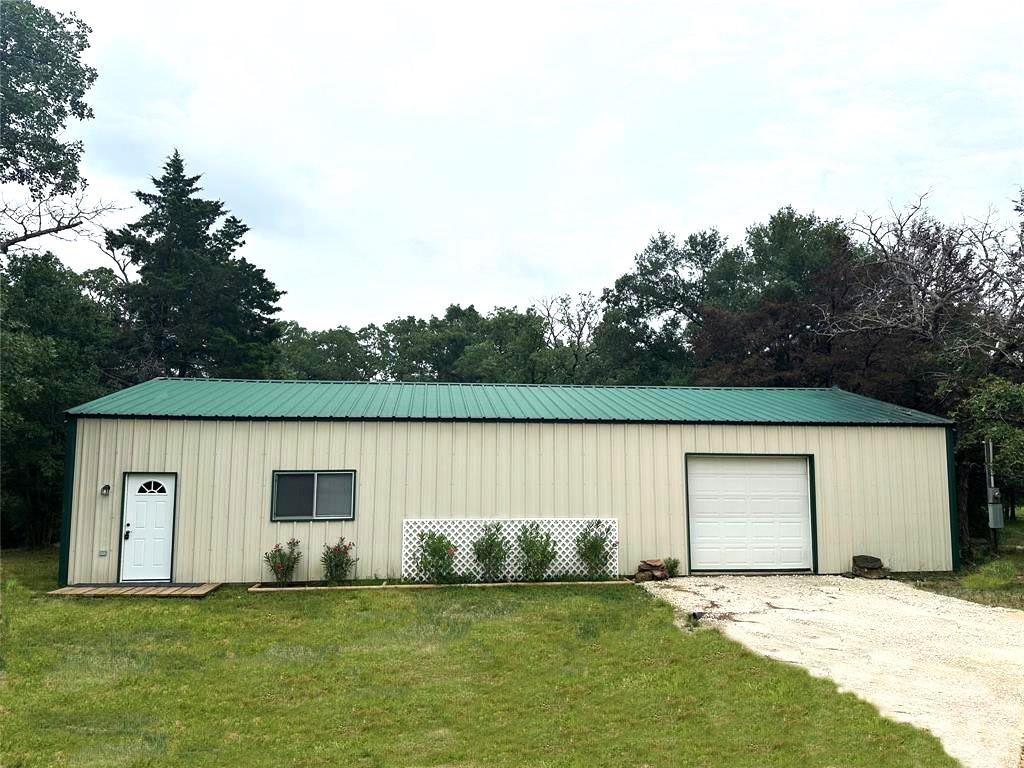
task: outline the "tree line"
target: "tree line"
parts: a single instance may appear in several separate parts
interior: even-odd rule
[[[24,1],[6,4],[0,21],[2,84],[0,178],[5,184],[0,223],[0,287],[2,535],[3,544],[46,544],[56,537],[63,463],[63,411],[76,404],[155,376],[645,385],[766,386],[835,386],[957,419],[960,436],[957,453],[963,542],[982,528],[981,440],[997,438],[997,470],[1004,485],[1024,486],[1024,192],[1014,204],[1015,221],[939,222],[921,200],[881,218],[829,219],[784,206],[733,243],[715,228],[682,236],[657,231],[613,284],[596,293],[539,298],[521,308],[450,305],[429,318],[406,316],[357,328],[308,329],[278,316],[281,293],[269,275],[241,255],[247,228],[221,201],[208,199],[176,150],[146,190],[134,193],[142,215],[119,229],[102,226],[109,207],[91,198],[78,170],[81,146],[61,141],[67,121],[92,117],[83,97],[97,74],[80,62],[90,30],[75,14],[55,14]],[[109,256],[109,265],[77,274],[52,253],[32,248],[42,235],[53,233],[92,238]],[[52,58],[44,74],[36,71],[40,54]]]

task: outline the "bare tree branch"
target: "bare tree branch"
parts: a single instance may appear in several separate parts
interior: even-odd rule
[[[852,229],[862,237],[870,255],[863,267],[861,283],[854,287],[860,297],[854,309],[838,317],[830,316],[826,307],[822,309],[830,336],[865,331],[906,332],[938,347],[946,353],[965,357],[982,355],[1018,367],[1024,367],[1024,233],[1014,236],[1012,228],[1001,226],[991,210],[984,219],[972,219],[953,226],[942,224],[927,214],[923,196],[902,210],[895,209],[885,218],[867,216],[853,222]]]
[[[100,221],[105,215],[120,209],[113,204],[87,198],[83,189],[72,195],[54,195],[39,200],[27,199],[15,201],[4,197],[0,199],[0,255],[6,255],[14,248],[25,248],[30,241],[49,236],[66,240],[90,230],[98,230]]]

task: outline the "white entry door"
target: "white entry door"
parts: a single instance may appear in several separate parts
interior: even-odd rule
[[[810,570],[812,566],[812,541],[808,465],[807,458],[756,456],[726,457],[689,457],[687,475],[691,570],[744,571]]]
[[[170,474],[152,474],[132,473],[126,477],[121,549],[121,581],[171,581],[171,558],[173,538],[175,491],[175,476]]]

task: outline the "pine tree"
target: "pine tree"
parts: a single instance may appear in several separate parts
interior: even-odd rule
[[[249,227],[228,212],[223,202],[200,198],[199,176],[186,175],[183,157],[175,150],[164,166],[162,177],[152,179],[156,193],[137,191],[135,197],[149,209],[139,220],[107,235],[107,246],[127,257],[138,270],[139,279],[127,286],[127,307],[131,323],[128,354],[137,361],[137,375],[141,379],[157,376],[221,376],[260,377],[272,366],[279,326],[272,316],[279,311],[277,303],[282,294],[257,266],[236,255]]]

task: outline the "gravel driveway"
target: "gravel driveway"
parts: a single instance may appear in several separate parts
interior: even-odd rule
[[[726,635],[762,655],[802,666],[815,676],[831,678],[842,691],[850,691],[878,707],[883,715],[929,730],[940,739],[947,752],[969,768],[1019,768],[1024,727],[1024,612],[989,607],[926,592],[895,581],[874,581],[828,576],[720,576],[680,578],[643,585],[653,594],[664,599],[686,615],[696,610],[706,614],[701,621],[719,627]]]

